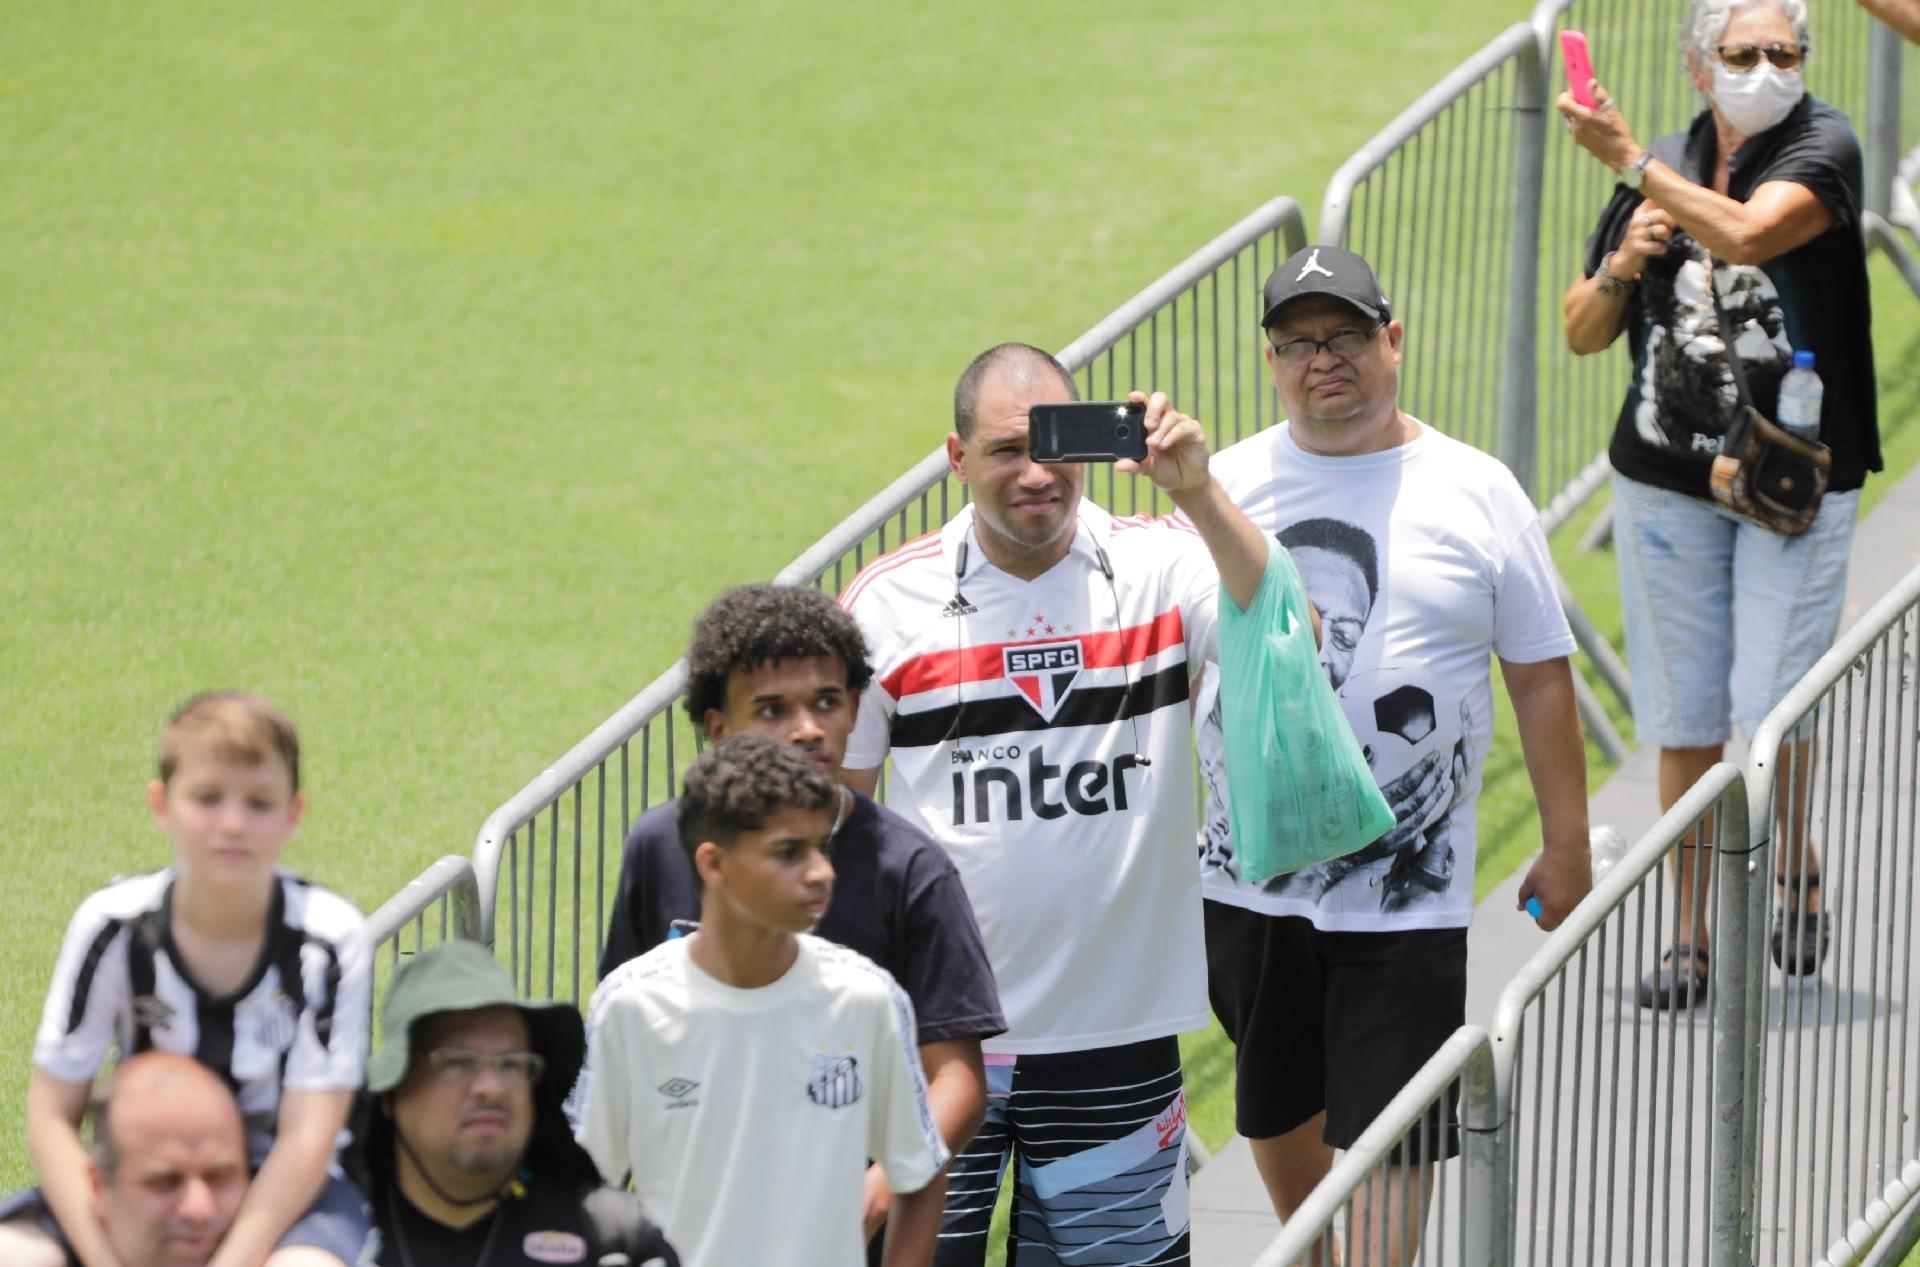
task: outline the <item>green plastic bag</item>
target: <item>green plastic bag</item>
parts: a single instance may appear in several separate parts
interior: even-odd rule
[[[1223,587],[1219,601],[1220,699],[1229,806],[1241,883],[1250,885],[1360,850],[1384,835],[1395,821],[1319,661],[1304,586],[1288,552],[1270,537],[1268,564],[1250,610],[1242,611]]]

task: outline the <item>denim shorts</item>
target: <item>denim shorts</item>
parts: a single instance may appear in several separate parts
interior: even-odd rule
[[[1747,737],[1832,644],[1844,599],[1849,552],[1858,508],[1859,490],[1827,495],[1811,528],[1792,538],[1740,520],[1707,500],[1651,486],[1614,473],[1614,536],[1638,742],[1665,748],[1707,747],[1727,742],[1735,723]]]

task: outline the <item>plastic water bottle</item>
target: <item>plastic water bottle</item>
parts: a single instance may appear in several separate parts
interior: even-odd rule
[[[1628,851],[1627,843],[1616,829],[1610,825],[1602,824],[1592,829],[1589,840],[1592,881],[1596,887]]]
[[[1777,421],[1782,428],[1802,439],[1815,440],[1819,437],[1823,390],[1823,384],[1814,369],[1815,357],[1813,352],[1803,350],[1794,352],[1793,367],[1781,381],[1777,403]]]

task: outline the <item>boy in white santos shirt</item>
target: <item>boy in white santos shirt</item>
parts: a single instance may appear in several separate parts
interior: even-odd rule
[[[690,768],[679,812],[679,835],[703,886],[700,930],[660,945],[603,979],[590,1004],[588,1071],[578,1092],[582,1141],[608,1179],[626,1176],[691,1267],[730,1267],[735,1264],[855,1264],[864,1259],[862,1174],[868,1157],[879,1163],[895,1193],[883,1260],[890,1267],[923,1267],[931,1261],[944,1199],[947,1152],[928,1109],[911,1004],[890,976],[859,954],[808,935],[832,896],[833,869],[826,855],[838,796],[833,780],[789,745],[750,733],[726,739]]]

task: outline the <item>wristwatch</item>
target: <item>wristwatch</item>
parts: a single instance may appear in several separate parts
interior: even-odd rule
[[[1653,158],[1650,150],[1644,148],[1638,157],[1618,172],[1619,181],[1630,189],[1636,190],[1640,189],[1644,181],[1646,170]]]

